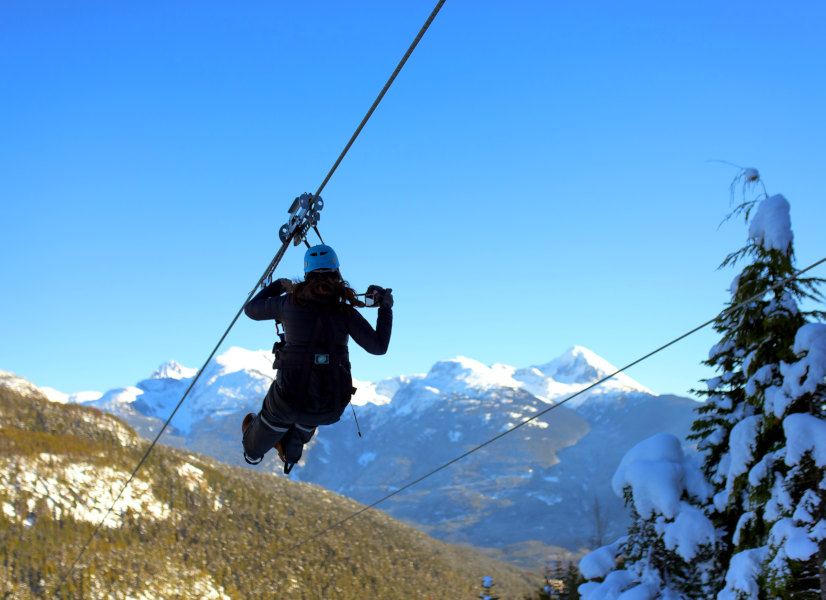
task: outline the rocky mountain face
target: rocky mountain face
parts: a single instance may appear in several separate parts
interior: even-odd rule
[[[485,548],[500,557],[536,564],[555,553],[577,553],[623,533],[628,525],[625,508],[610,488],[610,479],[622,455],[640,440],[664,431],[686,438],[697,402],[676,396],[659,396],[622,374],[568,401],[568,397],[616,369],[587,348],[575,347],[549,363],[521,369],[504,365],[487,366],[464,357],[438,362],[427,374],[394,378],[375,383],[356,382],[359,389],[353,402],[364,437],[359,437],[349,410],[335,426],[321,428],[290,478],[314,483],[364,503],[371,503],[403,485],[464,454],[544,410],[553,409],[388,500],[379,508],[442,540]],[[270,353],[231,348],[209,366],[162,441],[236,465],[244,465],[240,449],[240,422],[246,412],[257,410],[273,376]],[[174,363],[166,363],[152,377],[130,388],[113,390],[88,403],[123,418],[145,436],[154,435],[190,383],[193,372]],[[280,472],[280,463],[273,452],[257,469]]]
[[[405,599],[413,597],[462,598],[477,596],[483,576],[493,576],[501,598],[521,599],[539,584],[517,569],[469,550],[444,544],[377,511],[368,511],[293,550],[293,546],[359,510],[362,506],[318,486],[233,467],[187,451],[158,444],[116,504],[117,495],[149,444],[117,417],[83,405],[51,403],[35,386],[0,370],[0,597],[24,600],[36,598],[89,599],[131,598],[208,599],[284,598]],[[94,539],[89,537],[100,520],[103,524]],[[67,572],[79,556],[72,575]]]

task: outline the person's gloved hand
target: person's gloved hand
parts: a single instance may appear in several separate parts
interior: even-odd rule
[[[380,302],[380,307],[385,308],[392,308],[394,301],[391,288],[387,288],[382,295]]]
[[[369,306],[382,306],[390,309],[393,305],[392,289],[386,289],[376,285],[369,285],[366,296],[373,301]]]
[[[281,278],[266,286],[262,291],[262,297],[270,297],[277,296],[291,290],[292,286],[292,280],[285,278]]]

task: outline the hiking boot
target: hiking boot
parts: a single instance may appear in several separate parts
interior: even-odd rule
[[[250,413],[245,416],[242,425],[242,435],[245,435],[246,432],[251,423],[253,422],[256,416],[254,413]]]
[[[245,417],[242,423],[242,437],[245,436],[246,432],[256,417],[256,413],[248,413]],[[257,459],[251,459],[247,454],[245,449],[244,452],[244,458],[247,463],[253,465],[257,465],[263,460],[263,456]],[[242,446],[244,441],[242,438]]]

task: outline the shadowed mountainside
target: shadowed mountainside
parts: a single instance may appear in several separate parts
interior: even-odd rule
[[[61,598],[139,597],[240,599],[262,597],[319,598],[464,598],[476,596],[482,576],[492,575],[501,598],[521,598],[533,588],[519,570],[469,550],[442,543],[373,509],[299,548],[277,555],[292,545],[359,509],[360,505],[317,486],[232,467],[192,453],[160,445],[156,447],[56,597]],[[54,404],[21,379],[0,373],[0,593],[24,600],[51,594],[149,444],[117,418],[86,406]]]

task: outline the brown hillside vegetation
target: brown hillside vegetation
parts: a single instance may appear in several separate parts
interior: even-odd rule
[[[536,589],[516,567],[489,559],[476,552],[444,544],[372,510],[282,556],[277,554],[359,509],[361,505],[319,487],[233,467],[164,446],[157,446],[84,554],[72,575],[57,589],[60,578],[67,571],[149,444],[118,419],[83,406],[53,404],[35,390],[0,383],[0,597],[19,599],[51,597],[66,599],[106,598],[223,599],[271,598],[310,599],[466,599],[478,597],[482,576],[492,575],[500,599],[520,599]]]

